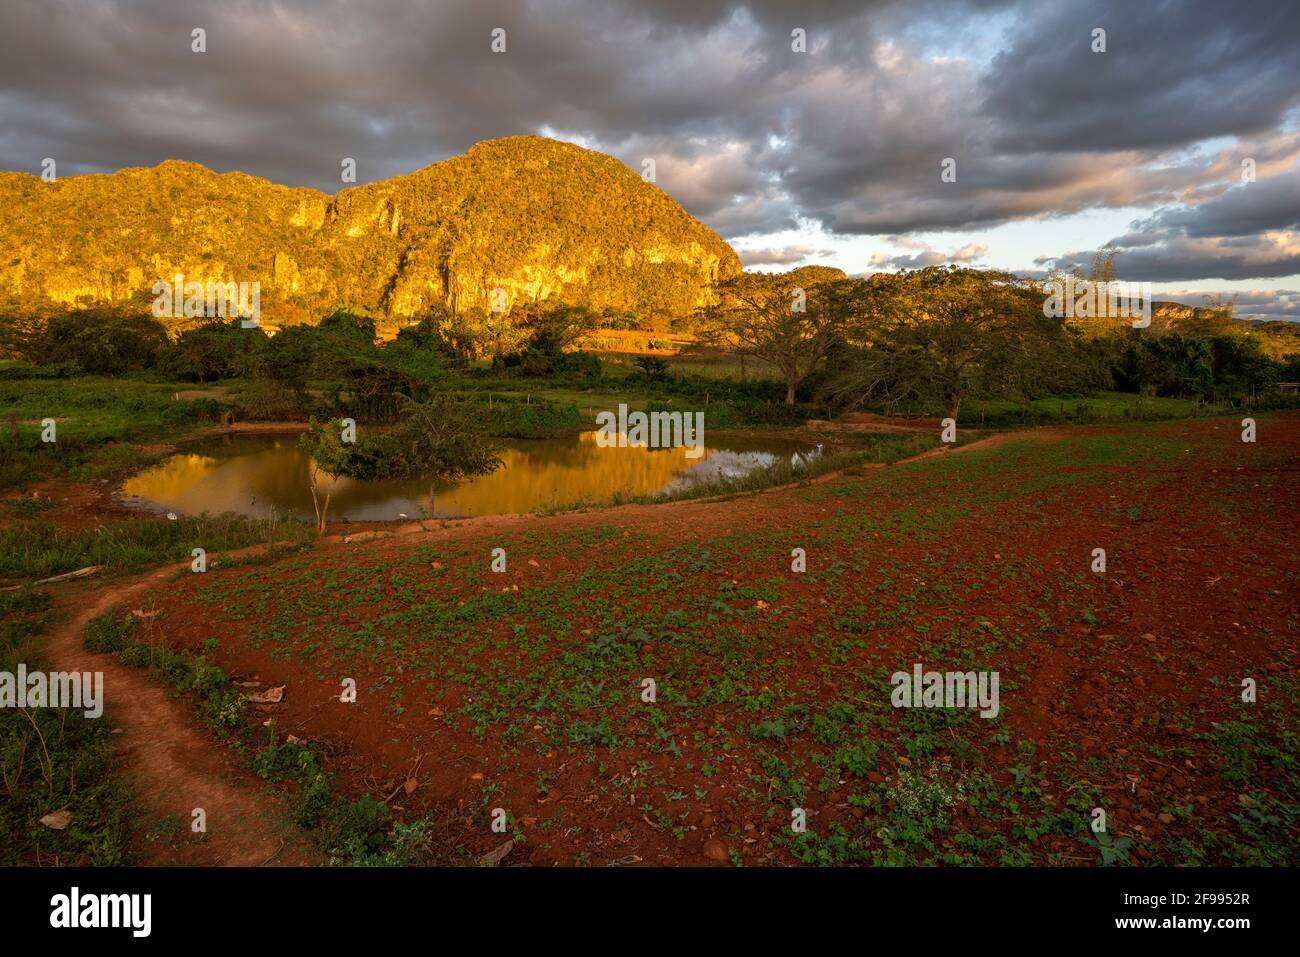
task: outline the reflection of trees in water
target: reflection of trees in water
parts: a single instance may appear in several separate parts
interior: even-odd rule
[[[560,438],[504,443],[502,470],[458,484],[440,483],[436,494],[437,516],[452,516],[526,512],[553,505],[605,502],[619,494],[644,495],[718,477],[731,477],[787,459],[798,444],[773,441],[744,437],[724,440],[729,447],[708,449],[703,459],[686,459],[685,449],[601,448],[594,440],[594,432]],[[202,444],[203,454],[177,455],[126,482],[123,492],[186,514],[232,512],[262,517],[275,512],[310,519],[313,515],[308,484],[309,457],[297,447],[297,436],[244,435]],[[413,519],[430,513],[427,480],[361,481],[339,478],[329,480],[336,516],[353,520],[395,519],[402,512]]]
[[[726,449],[711,450],[705,459],[696,463],[688,470],[677,476],[661,490],[665,494],[711,481],[738,478],[757,470],[769,468],[786,458],[785,452],[780,454],[764,451],[746,451],[742,452]],[[809,450],[789,453],[787,462],[796,469],[805,467],[822,454],[822,445]]]
[[[697,484],[718,479],[736,478],[756,470],[771,467],[778,459],[773,453],[752,451],[740,452],[723,449],[710,451],[705,458],[696,462],[685,472],[677,476],[663,488],[663,492],[671,492]]]
[[[819,458],[823,453],[825,447],[819,444],[812,449],[806,451],[793,453],[790,457],[790,463],[793,468],[797,469],[806,467]]]
[[[307,482],[309,458],[297,448],[292,439],[269,448],[264,437],[259,443],[242,442],[228,450],[216,445],[204,445],[205,450],[216,455],[183,454],[171,457],[157,466],[127,480],[122,487],[123,493],[188,514],[233,512],[259,517],[268,516],[273,506],[279,514],[311,515]],[[216,457],[224,453],[230,457]]]

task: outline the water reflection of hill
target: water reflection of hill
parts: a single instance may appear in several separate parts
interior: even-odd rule
[[[687,459],[684,449],[601,448],[592,432],[552,439],[508,443],[502,451],[503,469],[459,484],[440,484],[436,492],[436,514],[446,516],[519,513],[550,506],[608,501],[618,494],[648,495],[717,476],[732,476],[763,466],[807,448],[798,443],[749,437],[729,438],[701,458]],[[242,435],[210,441],[170,458],[124,483],[122,493],[163,508],[189,514],[233,512],[262,518],[274,512],[308,518],[313,514],[308,482],[310,460],[297,446],[297,436]],[[331,515],[352,520],[385,520],[431,514],[428,481],[364,481],[325,478],[324,484],[331,492]]]

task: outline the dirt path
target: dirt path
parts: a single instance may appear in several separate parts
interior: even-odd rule
[[[817,431],[830,431],[887,434],[920,433],[926,432],[937,433],[941,427],[941,420],[937,418],[920,418],[908,419],[863,412],[843,414],[833,420],[808,420],[807,428]]]
[[[135,807],[146,815],[143,831],[156,826],[154,835],[134,841],[142,863],[157,865],[247,866],[309,864],[319,860],[293,826],[280,798],[252,773],[240,767],[231,754],[194,720],[191,707],[168,696],[167,690],[140,669],[121,664],[115,656],[86,650],[81,637],[86,622],[111,607],[138,599],[176,573],[170,566],[137,579],[71,595],[64,601],[73,613],[53,630],[46,645],[53,670],[102,672],[105,701],[105,720],[111,721],[124,777],[134,796]],[[193,834],[190,825],[195,808],[202,808],[206,815],[206,834]],[[155,824],[163,818],[180,825],[163,833]]]

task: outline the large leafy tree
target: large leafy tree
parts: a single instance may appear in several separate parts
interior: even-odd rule
[[[837,280],[844,280],[843,271],[827,267],[807,267],[780,274],[747,273],[717,284],[718,303],[702,311],[697,320],[697,330],[702,340],[742,357],[754,357],[776,367],[786,385],[786,404],[793,405],[797,388],[816,370],[836,344],[842,332],[844,297],[836,293]]]
[[[149,315],[136,312],[131,309],[104,306],[58,313],[24,328],[17,346],[23,357],[36,364],[74,363],[84,373],[110,375],[152,367],[170,344],[164,326]]]
[[[397,331],[395,342],[399,348],[409,346],[415,349],[435,354],[445,359],[448,364],[458,367],[466,367],[475,356],[478,346],[477,338],[465,315],[456,313],[444,304],[438,303],[425,310],[416,322]]]
[[[839,359],[829,387],[835,398],[850,405],[871,399],[893,402],[913,400],[940,405],[955,419],[965,398],[977,389],[988,394],[1024,396],[1077,375],[1074,343],[1062,319],[1044,316],[1042,292],[1036,285],[1008,273],[953,267],[931,267],[921,270],[877,275],[842,291],[853,326],[846,334],[851,346]]]
[[[399,397],[417,397],[427,383],[442,376],[441,364],[434,355],[414,356],[409,339],[382,349],[376,344],[374,319],[339,308],[315,326],[297,325],[283,329],[254,354],[250,370],[254,377],[280,391],[300,407],[319,407],[322,400],[330,404],[329,414],[338,411],[375,421],[392,421],[396,416]]]
[[[515,354],[524,347],[530,335],[529,331],[515,322],[508,311],[487,311],[474,307],[465,312],[468,327],[473,331],[482,354],[489,355],[494,366],[500,366],[507,356]]]
[[[561,304],[543,307],[531,307],[524,310],[516,321],[529,332],[528,348],[549,355],[558,355],[573,347],[580,339],[594,328],[599,317],[586,306]]]
[[[261,328],[243,328],[240,319],[211,319],[179,332],[159,363],[159,367],[165,374],[188,381],[207,382],[243,375],[258,375],[264,370],[260,357],[269,339]]]

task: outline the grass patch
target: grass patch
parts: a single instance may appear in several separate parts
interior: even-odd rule
[[[959,421],[967,426],[1003,428],[1029,425],[1168,420],[1201,416],[1227,414],[1237,410],[1238,406],[1230,402],[1211,402],[1194,398],[1144,396],[1131,393],[1102,392],[1091,395],[1050,396],[1022,402],[1002,399],[971,399],[963,405]]]
[[[0,530],[0,578],[15,580],[37,580],[88,566],[101,565],[114,572],[127,572],[191,559],[192,549],[201,547],[210,553],[282,541],[307,542],[312,532],[306,524],[292,520],[251,519],[231,514],[216,516],[184,517],[174,521],[153,517],[142,517],[92,529],[66,529],[39,518]]]
[[[166,443],[220,417],[222,405],[211,398],[176,400],[177,386],[122,378],[84,377],[73,379],[29,380],[20,382],[0,380],[0,406],[7,418],[0,425],[0,488],[23,486],[32,481],[58,476],[81,480],[116,474],[143,461],[140,452],[122,443]],[[55,442],[42,442],[43,420],[55,420]]]
[[[126,788],[113,778],[114,759],[108,719],[86,719],[82,710],[59,708],[1,708],[0,713],[0,836],[0,865],[114,866],[126,863],[128,835]],[[0,670],[13,673],[22,662],[30,672],[49,668],[39,648],[40,637],[55,620],[47,591],[23,590],[0,594]],[[42,817],[61,810],[69,811],[72,820],[64,830],[54,830],[40,823]]]
[[[410,823],[393,822],[389,805],[366,794],[352,801],[335,792],[314,748],[306,743],[286,741],[268,746],[254,755],[252,769],[266,781],[290,784],[294,789],[294,817],[296,825],[309,831],[320,848],[329,855],[332,863],[356,866],[404,866],[430,863],[428,825],[422,821]]]

